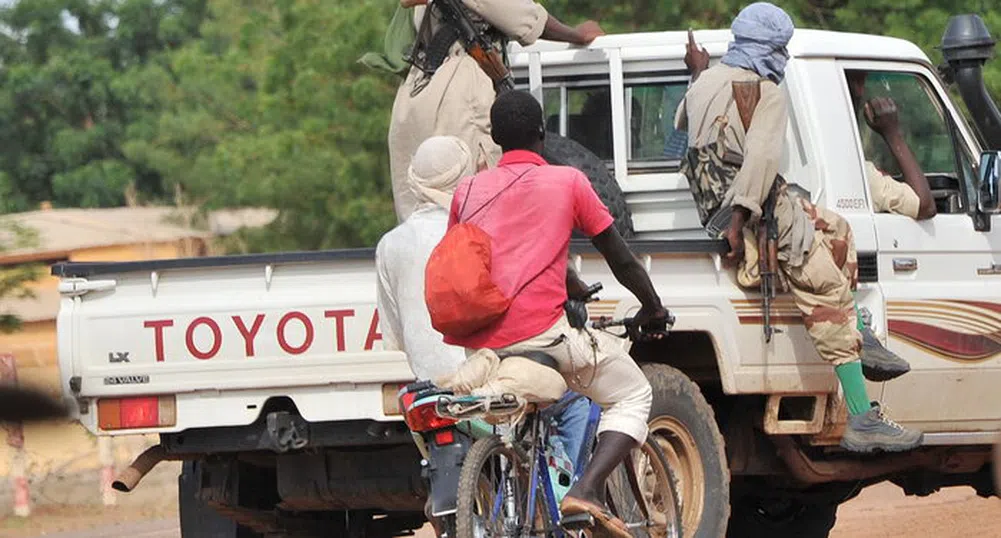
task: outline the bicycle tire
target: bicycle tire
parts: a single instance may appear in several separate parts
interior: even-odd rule
[[[648,438],[633,454],[641,453],[648,458],[655,476],[654,489],[651,496],[653,501],[648,505],[648,509],[656,514],[650,518],[664,526],[662,530],[659,526],[653,531],[648,527],[631,527],[630,532],[634,538],[679,538],[683,536],[681,502],[678,492],[677,480],[661,448]],[[640,477],[636,476],[635,469],[630,469],[624,461],[613,472],[606,484],[607,497],[610,507],[617,517],[628,523],[635,523],[635,518],[642,517],[641,513],[626,515],[624,507],[631,501],[638,502],[629,481],[630,473],[640,484]],[[620,483],[624,477],[626,482]]]
[[[477,516],[477,503],[482,472],[486,464],[495,456],[502,455],[511,460],[514,464],[510,466],[517,475],[519,492],[524,490],[523,484],[527,484],[527,477],[522,475],[523,462],[513,449],[506,447],[498,436],[494,435],[477,440],[465,457],[460,473],[456,517],[456,538],[477,538],[476,528]],[[523,505],[523,496],[516,492],[515,499],[519,525],[524,522]],[[543,515],[547,520],[549,516]]]

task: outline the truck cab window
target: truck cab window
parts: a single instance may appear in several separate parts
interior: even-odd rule
[[[600,87],[568,87],[548,88],[544,90],[544,112],[546,116],[546,127],[548,131],[560,133],[561,113],[565,119],[566,125],[565,136],[583,145],[600,158],[610,162],[613,158],[613,148],[610,94],[607,86]]]
[[[862,104],[876,97],[890,97],[897,105],[899,124],[905,139],[917,159],[929,182],[939,213],[963,213],[967,205],[964,193],[973,169],[968,169],[971,161],[964,148],[957,144],[958,136],[948,115],[934,90],[921,75],[913,73],[865,71],[864,96],[859,102],[856,118],[865,159],[872,162],[877,168],[899,180],[901,175],[899,166],[882,137],[871,129],[866,122],[862,110]],[[847,74],[857,77],[863,72],[851,69]]]
[[[687,89],[687,84],[683,81],[662,83],[633,85],[627,87],[627,101],[632,100],[633,106],[627,113],[632,129],[632,134],[629,146],[629,161],[679,161],[687,149],[687,133],[674,128],[675,113]]]
[[[627,84],[625,98],[628,105],[624,115],[629,129],[627,144],[627,160],[630,164],[661,163],[681,160],[687,148],[687,133],[674,130],[675,112],[687,89],[687,83],[682,80],[665,83]],[[612,126],[611,99],[608,87],[563,87],[544,88],[543,99],[547,131],[561,133],[561,121],[565,123],[565,135],[583,145],[602,159],[612,162],[614,149]]]

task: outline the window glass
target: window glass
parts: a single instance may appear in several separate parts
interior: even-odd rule
[[[683,82],[675,82],[629,86],[626,90],[632,104],[630,115],[631,132],[629,161],[648,161],[681,160],[687,148],[687,133],[674,128],[675,113],[687,89],[687,84]]]
[[[864,104],[875,97],[889,97],[896,103],[901,132],[927,178],[940,213],[963,212],[966,204],[962,185],[971,186],[972,172],[971,160],[963,146],[957,146],[958,136],[948,115],[934,90],[921,75],[913,73],[847,70],[847,75],[856,111],[856,117],[865,158],[882,171],[900,180],[901,174],[900,167],[883,138],[867,125],[863,112]],[[864,88],[863,94],[858,94],[860,88]]]
[[[643,161],[669,161],[682,159],[687,146],[687,133],[674,130],[675,112],[688,87],[684,80],[678,82],[631,85],[627,87],[625,102],[631,105],[626,115],[630,131],[627,146],[627,158],[628,162]],[[545,88],[543,94],[543,104],[546,117],[546,128],[552,132],[560,132],[561,113],[565,116],[567,136],[585,146],[599,157],[608,161],[613,160],[613,147],[611,101],[608,86],[590,87]],[[563,90],[566,92],[566,110],[562,109]]]
[[[900,126],[905,138],[925,173],[949,174],[957,178],[956,154],[950,129],[946,116],[931,88],[917,74],[892,72],[866,72],[865,92],[862,102],[878,97],[889,97],[896,101]],[[867,159],[872,160],[877,167],[892,175],[899,176],[900,168],[881,136],[874,132],[865,121],[861,110],[857,110],[856,115],[863,143],[863,149]]]

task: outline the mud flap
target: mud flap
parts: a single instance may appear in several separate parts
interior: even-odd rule
[[[179,517],[182,538],[238,538],[238,525],[232,520],[222,515],[202,501],[198,496],[202,481],[202,461],[185,461],[182,467],[182,471],[178,478]]]
[[[469,437],[453,429],[455,441],[450,445],[440,446],[435,442],[426,442],[429,453],[428,465],[424,468],[429,484],[429,495],[431,503],[430,512],[433,517],[438,517],[454,514],[457,509],[457,497],[461,468],[466,455],[471,447],[472,441]]]

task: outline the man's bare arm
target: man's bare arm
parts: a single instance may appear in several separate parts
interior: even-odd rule
[[[916,193],[920,201],[917,219],[922,220],[934,217],[937,213],[936,205],[927,180],[916,158],[907,143],[899,126],[897,107],[893,100],[885,97],[877,97],[866,103],[864,113],[866,121],[873,130],[882,135],[899,166],[905,183]]]
[[[593,237],[592,242],[605,259],[617,281],[629,290],[640,301],[642,308],[636,317],[637,321],[643,324],[656,320],[663,320],[667,318],[668,314],[655,290],[647,272],[633,254],[613,224],[608,227],[605,231]]]
[[[583,46],[589,45],[595,38],[605,34],[596,21],[587,21],[575,27],[567,26],[550,13],[541,37],[548,40],[570,43]]]
[[[704,70],[708,69],[710,56],[704,47],[700,48],[697,44],[694,39],[693,31],[689,28],[688,33],[688,42],[686,45],[686,52],[684,61],[691,74],[691,81],[694,82]]]

